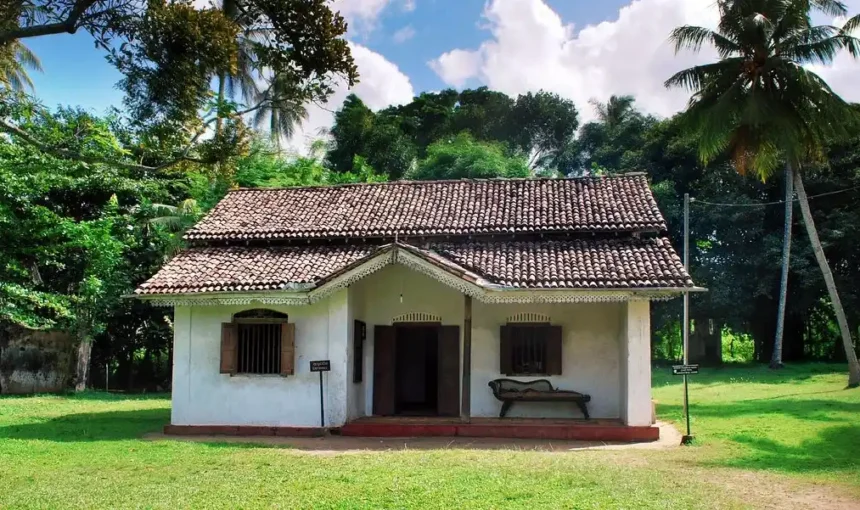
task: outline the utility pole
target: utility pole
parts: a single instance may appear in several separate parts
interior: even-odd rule
[[[689,291],[685,289],[683,297],[683,365],[689,365]],[[689,208],[690,200],[689,193],[684,193],[684,264],[685,270],[689,275]],[[688,376],[685,372],[683,376],[684,397],[683,402],[686,421],[686,434],[682,438],[682,444],[687,444],[691,443],[693,438],[690,428],[689,400],[688,383]]]

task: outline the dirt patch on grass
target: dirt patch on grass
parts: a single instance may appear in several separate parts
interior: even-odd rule
[[[686,475],[700,477],[710,483],[732,492],[737,498],[754,508],[762,510],[782,510],[788,508],[795,510],[860,510],[860,500],[847,489],[831,485],[814,483],[769,473],[723,469],[697,469]]]

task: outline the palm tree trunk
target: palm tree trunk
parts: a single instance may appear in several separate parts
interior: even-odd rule
[[[817,261],[823,274],[826,286],[832,303],[839,327],[849,367],[849,387],[860,387],[860,368],[852,340],[845,313],[839,297],[833,276],[825,255],[813,220],[806,193],[800,172],[795,169],[793,178],[798,197],[804,223]]]
[[[785,203],[783,245],[782,252],[782,264],[780,284],[780,295],[776,330],[772,357],[769,368],[776,369],[783,367],[782,361],[783,341],[789,267],[792,236],[793,210],[793,171],[791,163],[787,162],[785,166]]]
[[[219,74],[218,81],[219,81],[218,88],[218,110],[216,113],[216,122],[215,133],[216,139],[219,137],[222,131],[223,124],[223,120],[220,109],[225,97],[226,76],[223,72]]]

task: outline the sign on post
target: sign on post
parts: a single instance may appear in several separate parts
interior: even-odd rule
[[[699,370],[699,364],[686,364],[684,365],[672,365],[673,375],[691,375],[698,374]]]
[[[320,411],[321,427],[325,428],[324,421],[324,405],[323,382],[323,372],[327,372],[331,370],[330,360],[316,360],[314,361],[310,361],[310,372],[319,372],[320,401]]]
[[[310,361],[310,372],[326,372],[331,370],[330,360],[319,360],[317,361]]]

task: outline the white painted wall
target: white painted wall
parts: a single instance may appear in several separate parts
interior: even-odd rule
[[[620,414],[620,401],[619,340],[621,335],[624,305],[620,303],[547,304],[488,304],[473,302],[471,409],[472,417],[497,417],[502,404],[493,395],[487,383],[494,379],[508,377],[500,373],[500,327],[506,324],[508,317],[521,312],[541,313],[549,316],[552,324],[562,326],[562,374],[557,376],[509,377],[518,380],[549,379],[555,387],[565,390],[572,390],[590,395],[593,400],[587,405],[592,418],[618,418]],[[573,403],[517,403],[512,406],[507,417],[534,417],[581,418],[582,414]]]
[[[348,291],[342,290],[323,301],[312,305],[291,307],[270,305],[264,307],[288,314],[289,321],[295,323],[296,347],[295,375],[286,377],[275,375],[231,375],[219,374],[221,323],[230,321],[233,314],[256,306],[221,306],[175,307],[175,323],[172,410],[171,423],[177,425],[319,426],[319,375],[309,371],[309,360],[331,359],[332,371],[324,374],[326,426],[339,426],[345,422],[347,411],[347,375],[349,320]]]

